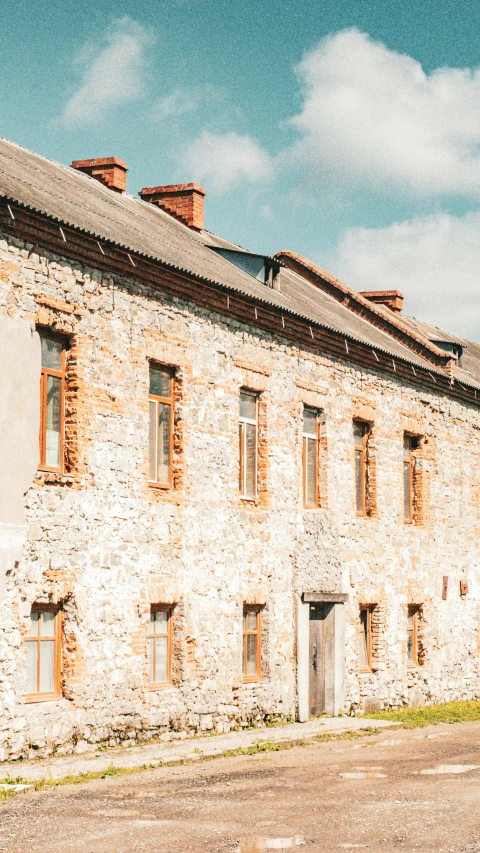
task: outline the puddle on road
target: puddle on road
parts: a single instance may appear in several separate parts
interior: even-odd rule
[[[252,841],[243,842],[238,849],[240,853],[258,853],[265,850],[275,850],[290,849],[305,844],[305,839],[300,836],[294,836],[292,837],[269,838],[267,837],[258,837]]]
[[[350,780],[362,780],[366,779],[387,778],[387,774],[375,771],[369,770],[358,770],[360,771],[342,772],[338,774],[343,778]]]
[[[420,773],[421,775],[454,774],[458,774],[468,772],[473,770],[478,769],[479,765],[438,765],[438,766],[431,768],[421,770]]]

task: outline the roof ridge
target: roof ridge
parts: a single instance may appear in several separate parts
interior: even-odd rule
[[[318,278],[330,286],[329,293],[338,301],[345,305],[351,311],[353,306],[348,302],[352,300],[362,308],[362,314],[366,311],[382,320],[384,325],[419,344],[434,356],[436,362],[440,361],[445,368],[452,359],[451,354],[447,354],[419,331],[414,332],[407,323],[403,324],[401,320],[383,307],[369,301],[358,292],[308,259],[298,253],[287,250],[282,250],[274,255],[276,259],[281,260],[292,270],[292,262],[314,274],[317,280],[312,283],[318,286]],[[344,301],[347,296],[349,301]],[[340,299],[340,293],[344,298]],[[383,331],[389,332],[388,328]],[[409,345],[402,341],[405,345]]]

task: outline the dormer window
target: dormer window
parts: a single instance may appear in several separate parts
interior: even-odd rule
[[[229,249],[221,247],[209,246],[212,250],[260,282],[274,289],[279,289],[279,281],[280,263],[274,259],[269,257],[239,250]]]

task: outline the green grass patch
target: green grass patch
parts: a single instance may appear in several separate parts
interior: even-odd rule
[[[443,723],[454,723],[476,721],[480,721],[480,701],[454,701],[446,703],[416,708],[404,708],[396,710],[387,710],[364,716],[369,719],[379,719],[402,723],[405,728],[412,728]]]

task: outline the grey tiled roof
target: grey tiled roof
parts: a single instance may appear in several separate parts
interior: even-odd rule
[[[375,349],[433,371],[432,365],[408,348],[293,272],[286,269],[280,271],[280,292],[267,287],[209,248],[213,245],[236,248],[234,244],[206,232],[196,233],[157,207],[127,194],[117,194],[89,176],[35,154],[15,144],[0,138],[0,196],[53,218],[62,224],[68,225],[101,239],[109,240],[121,247],[251,297],[370,346]]]
[[[442,341],[454,344],[459,344],[463,350],[461,362],[462,367],[457,369],[456,374],[459,380],[467,384],[472,383],[472,379],[480,384],[480,344],[445,331],[412,317],[404,317],[404,321],[412,324],[420,332],[434,342]]]

